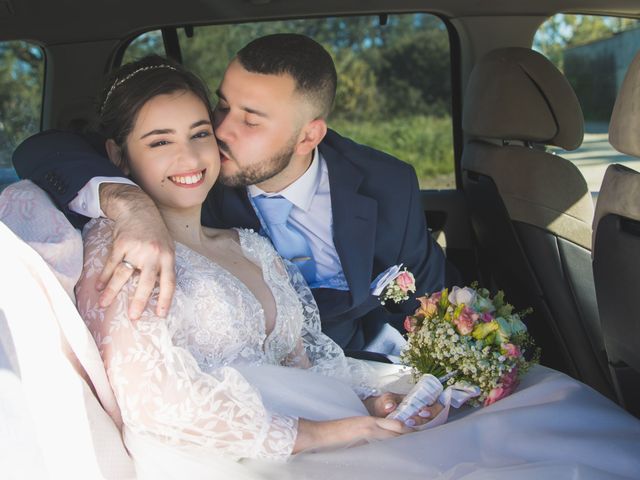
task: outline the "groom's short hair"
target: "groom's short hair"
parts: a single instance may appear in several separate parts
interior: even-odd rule
[[[236,57],[244,69],[250,72],[269,75],[280,75],[287,74],[291,76],[295,83],[297,92],[307,97],[316,108],[318,118],[326,118],[330,113],[336,93],[337,75],[333,59],[326,49],[314,40],[304,35],[288,33],[281,33],[261,37],[250,42],[238,52]]]

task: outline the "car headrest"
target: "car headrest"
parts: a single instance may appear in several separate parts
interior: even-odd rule
[[[628,69],[615,103],[609,127],[609,141],[614,148],[619,151],[633,156],[640,157],[640,135],[637,134],[640,127],[640,53],[638,53],[633,60]]]
[[[598,227],[600,220],[607,215],[612,214],[631,219],[636,221],[640,221],[640,173],[621,164],[610,164],[606,171],[598,197],[593,222],[593,242],[594,246]]]
[[[554,145],[570,151],[581,145],[584,133],[583,114],[577,97],[563,74],[544,56],[530,49],[517,47],[511,47],[494,50],[485,55],[476,65],[470,77],[464,100],[463,129],[470,137],[495,139],[528,141],[548,145]]]

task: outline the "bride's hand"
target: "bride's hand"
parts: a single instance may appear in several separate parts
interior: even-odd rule
[[[107,183],[100,186],[100,204],[107,217],[114,220],[113,245],[109,256],[98,279],[97,289],[102,291],[99,302],[101,306],[106,307],[110,305],[134,273],[139,275],[138,285],[129,305],[129,317],[134,320],[139,319],[153,292],[155,286],[159,279],[159,294],[155,313],[162,318],[167,316],[175,288],[174,243],[155,204],[147,194],[136,186]]]
[[[395,409],[403,399],[404,395],[393,393],[389,391],[378,396],[371,396],[364,400],[364,403],[371,416],[384,418]]]
[[[308,449],[319,448],[356,442],[365,439],[375,439],[379,440],[396,437],[403,434],[415,431],[397,420],[371,417],[367,416],[359,416],[329,421],[313,421],[299,418],[298,431],[293,451],[294,454]]]
[[[379,396],[369,397],[363,401],[367,409],[372,416],[384,418],[397,408],[405,395],[387,392]],[[414,416],[409,418],[414,422],[414,426],[422,425],[426,423],[437,416],[443,408],[443,407],[438,401],[432,405],[424,407]]]

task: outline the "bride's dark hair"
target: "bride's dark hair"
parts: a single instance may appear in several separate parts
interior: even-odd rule
[[[98,112],[97,131],[106,138],[113,139],[126,155],[126,139],[132,129],[139,112],[146,102],[158,95],[169,94],[179,91],[191,92],[199,98],[206,107],[211,120],[212,114],[209,92],[204,82],[197,76],[175,61],[156,55],[149,55],[137,61],[125,64],[110,74],[105,81],[102,91],[98,98]]]

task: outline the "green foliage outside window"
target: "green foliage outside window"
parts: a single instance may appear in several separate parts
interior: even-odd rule
[[[387,25],[381,25],[378,16],[296,20],[199,27],[194,27],[194,36],[188,37],[183,28],[177,29],[184,64],[200,75],[214,92],[229,61],[241,47],[254,38],[275,32],[295,32],[308,35],[322,43],[334,57],[339,77],[337,97],[329,123],[331,127],[357,141],[390,153],[414,165],[424,187],[453,187],[453,168],[452,130],[450,111],[451,91],[449,45],[448,34],[443,22],[435,16],[424,14],[389,15]],[[10,155],[17,144],[39,129],[43,75],[43,57],[40,50],[24,42],[7,42],[0,45],[0,115],[0,167],[10,167]],[[150,53],[164,54],[163,38],[158,30],[139,36],[127,48],[123,61],[128,62]]]
[[[390,153],[410,163],[415,167],[423,187],[454,187],[453,168],[452,127],[450,113],[451,90],[449,44],[448,34],[442,21],[435,16],[424,14],[390,15],[387,25],[381,25],[378,16],[283,21],[202,27],[196,27],[190,39],[182,28],[178,30],[183,63],[200,75],[214,93],[228,63],[242,46],[259,36],[280,32],[296,32],[310,36],[324,45],[333,56],[338,73],[338,88],[334,109],[329,120],[330,127],[357,141]],[[125,62],[148,53],[162,53],[162,39],[158,31],[142,35],[128,48]]]
[[[640,45],[640,34],[638,21],[634,19],[612,17],[558,14],[548,19],[539,29],[534,39],[534,47],[550,59],[565,75],[580,101],[587,126],[599,123],[608,124],[622,78],[621,72],[625,72],[628,64]]]
[[[18,41],[0,42],[0,168],[11,167],[11,155],[16,146],[23,140],[40,129],[41,107],[44,69],[43,54],[39,48],[26,42]]]
[[[183,29],[178,29],[184,63],[198,73],[214,92],[228,62],[243,45],[253,38],[275,32],[297,32],[309,35],[324,44],[334,57],[339,75],[339,83],[335,107],[330,120],[330,126],[353,139],[390,153],[414,165],[424,187],[453,186],[453,158],[450,109],[451,87],[448,36],[442,20],[427,14],[390,15],[387,24],[381,26],[377,16],[298,20],[197,27],[192,38],[187,37]],[[619,80],[611,78],[611,58],[593,55],[588,61],[580,56],[593,45],[621,34],[630,35],[638,25],[637,20],[619,18],[558,14],[543,23],[534,40],[534,47],[550,58],[568,77],[580,98],[587,120],[607,119],[615,94],[613,89]],[[0,42],[0,169],[10,167],[11,152],[23,139],[39,130],[44,70],[43,52],[36,46],[22,41]],[[124,61],[129,61],[149,53],[164,54],[163,41],[159,31],[141,35],[128,47]]]
[[[562,71],[564,67],[564,54],[565,50],[592,42],[612,37],[618,33],[638,26],[638,20],[626,18],[580,15],[558,14],[545,21],[536,34],[533,46],[553,62]]]

